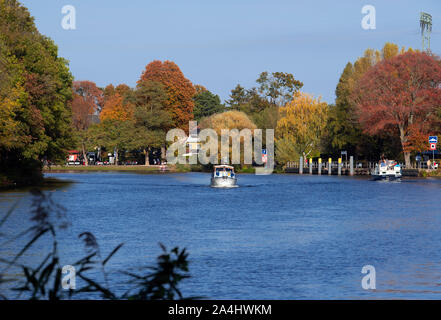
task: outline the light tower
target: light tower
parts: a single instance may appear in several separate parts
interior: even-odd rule
[[[421,12],[420,17],[420,26],[422,38],[422,50],[425,51],[430,51],[430,38],[432,30],[432,17],[431,15],[427,13]]]

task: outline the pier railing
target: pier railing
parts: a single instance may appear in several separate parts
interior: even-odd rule
[[[291,161],[286,164],[285,171],[288,173],[311,174],[326,175],[369,175],[374,168],[378,165],[378,162],[366,161],[355,161],[352,155],[347,162],[341,158],[337,160],[327,159],[320,159],[315,160],[309,159],[304,160],[302,156],[299,161]],[[411,165],[407,168],[403,163],[400,163],[403,169],[403,175],[416,176],[418,175],[419,169],[427,169],[427,164],[420,162],[420,163]]]

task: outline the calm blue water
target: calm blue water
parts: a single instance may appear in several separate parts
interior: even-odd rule
[[[441,299],[441,179],[411,179],[393,183],[369,181],[363,178],[286,175],[257,176],[253,175],[238,175],[239,189],[214,189],[209,187],[209,174],[198,173],[154,175],[127,173],[47,174],[47,176],[76,182],[66,187],[50,190],[54,199],[67,208],[71,227],[60,238],[64,264],[73,263],[84,254],[83,246],[76,236],[81,232],[90,231],[97,237],[104,256],[122,241],[125,245],[108,264],[113,291],[122,292],[126,288],[117,270],[132,270],[140,265],[151,265],[160,252],[158,242],[164,243],[167,247],[178,246],[188,248],[192,279],[185,280],[181,288],[185,296],[202,296],[214,299],[317,299],[421,298]],[[0,209],[2,213],[21,197],[19,207],[9,221],[8,234],[18,233],[25,227],[31,198],[26,192],[0,193]],[[377,291],[367,291],[361,287],[363,265],[373,265],[376,269]],[[0,255],[9,257],[18,244],[9,244],[0,249]],[[23,258],[31,262],[41,260],[40,254]]]

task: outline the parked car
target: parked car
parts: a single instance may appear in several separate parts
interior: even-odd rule
[[[122,162],[123,165],[137,165],[137,161],[133,161],[130,160]]]

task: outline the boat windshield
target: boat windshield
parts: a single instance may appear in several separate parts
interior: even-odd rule
[[[222,168],[216,168],[215,171],[215,176],[223,176],[234,177],[234,171],[230,168],[226,168],[220,167]]]

